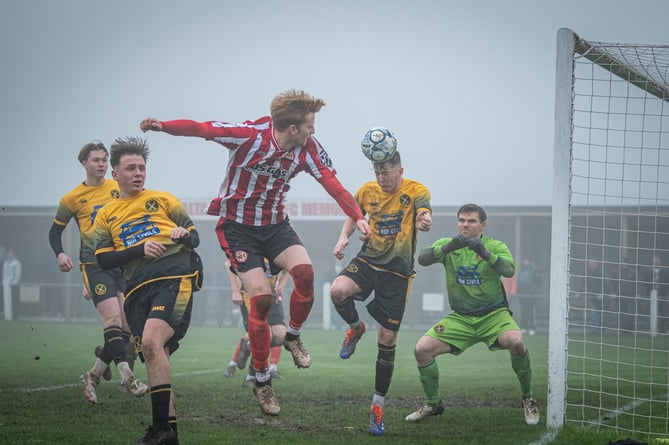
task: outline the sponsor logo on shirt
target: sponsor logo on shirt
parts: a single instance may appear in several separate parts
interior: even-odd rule
[[[397,234],[401,232],[401,224],[403,217],[404,213],[403,209],[395,213],[381,215],[381,219],[377,222],[376,226],[378,230],[378,234],[381,236],[392,236]]]
[[[478,271],[478,264],[471,266],[459,266],[456,275],[456,279],[458,284],[465,286],[476,286],[481,285],[482,281],[481,280],[480,274]]]
[[[271,176],[276,179],[284,179],[287,177],[288,171],[283,169],[279,166],[270,165],[264,164],[257,164],[246,168],[258,174],[264,175]]]
[[[141,217],[121,225],[121,232],[119,236],[125,247],[130,247],[145,239],[160,233],[160,230],[155,223],[150,220],[150,215],[147,214]]]

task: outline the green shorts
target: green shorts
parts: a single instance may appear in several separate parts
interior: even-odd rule
[[[452,353],[457,355],[463,352],[468,348],[479,342],[484,342],[491,351],[503,349],[496,341],[502,333],[511,330],[521,330],[507,308],[501,308],[483,316],[468,316],[452,313],[448,315],[433,326],[424,334],[449,344],[453,347]]]

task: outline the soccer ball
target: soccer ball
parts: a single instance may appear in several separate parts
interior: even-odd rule
[[[374,127],[367,131],[364,136],[361,143],[361,149],[364,155],[373,162],[385,162],[393,156],[397,148],[397,141],[392,132],[386,128],[382,127]]]

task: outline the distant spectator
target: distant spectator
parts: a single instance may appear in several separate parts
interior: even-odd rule
[[[584,288],[586,301],[586,322],[591,330],[595,330],[601,328],[602,324],[602,319],[604,292],[604,272],[602,263],[594,259],[587,259],[586,268],[584,280],[585,284]]]
[[[4,262],[6,255],[6,248],[4,244],[0,244],[0,269],[2,269],[2,265]],[[0,304],[2,304],[2,310],[0,310],[0,316],[5,313],[4,312],[4,307],[5,307],[4,303],[3,290],[1,285],[0,287]]]
[[[12,248],[7,248],[6,255],[3,265],[3,288],[4,312],[5,320],[13,320],[15,310],[18,306],[20,288],[21,274],[21,263],[17,258]]]
[[[669,332],[669,267],[665,266],[660,255],[656,254],[653,259],[652,280],[652,289],[657,291],[658,305],[658,322],[657,327],[659,332]]]
[[[523,258],[520,269],[517,275],[517,296],[519,297],[521,305],[521,332],[526,332],[530,335],[534,335],[536,330],[536,314],[537,292],[539,288],[539,278],[536,265],[534,261],[528,258]]]
[[[638,277],[636,265],[630,263],[627,258],[623,258],[619,264],[617,275],[615,272],[607,277],[605,288],[608,296],[606,308],[608,316],[607,326],[629,330],[635,330],[636,326],[636,319],[638,303],[638,299],[646,294],[645,287],[638,281]]]

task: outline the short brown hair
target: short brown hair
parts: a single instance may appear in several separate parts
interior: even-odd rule
[[[138,155],[142,157],[146,163],[150,150],[146,142],[146,140],[139,137],[127,137],[125,138],[117,138],[111,146],[110,163],[114,170],[120,163],[121,157],[125,155]]]
[[[292,125],[300,126],[306,119],[307,114],[312,113],[317,113],[325,104],[324,100],[313,97],[303,90],[289,90],[274,97],[271,103],[270,111],[274,127],[278,130],[285,130]]]
[[[93,141],[95,142],[90,142],[84,145],[80,150],[78,156],[78,160],[80,163],[88,159],[91,151],[95,151],[100,150],[105,152],[105,154],[110,155],[107,149],[102,142],[98,141]]]

